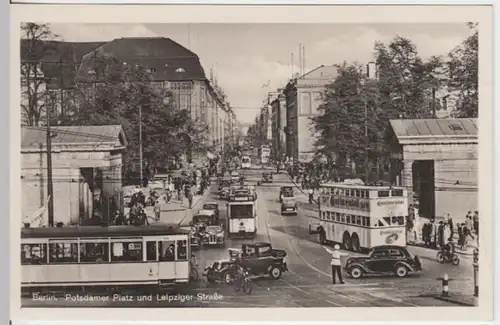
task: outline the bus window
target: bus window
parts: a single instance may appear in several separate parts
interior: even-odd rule
[[[351,216],[350,215],[346,215],[346,223],[349,223],[347,224],[351,223]]]
[[[367,217],[361,217],[362,219],[362,226],[369,226],[369,218]]]
[[[361,225],[361,216],[356,216],[356,223],[357,225]]]
[[[114,242],[112,244],[112,248],[111,262],[136,262],[143,261],[143,257],[142,242]]]
[[[403,195],[403,190],[401,189],[393,189],[391,192],[391,196],[394,197],[402,197]]]
[[[157,261],[157,242],[155,241],[147,241],[146,244],[146,261]]]
[[[355,196],[355,190],[350,190],[350,196],[353,197]]]
[[[50,243],[49,246],[49,263],[78,263],[78,243]]]
[[[340,216],[340,220],[343,224],[344,222],[345,224],[346,218],[345,214],[341,214]]]
[[[34,265],[47,264],[47,244],[22,244],[21,247],[21,265]]]
[[[397,218],[397,224],[400,225],[405,225],[405,218],[404,216],[400,216],[398,217]]]
[[[90,263],[101,262],[109,262],[109,243],[80,243],[80,262],[86,262]]]
[[[378,193],[377,193],[379,198],[382,197],[389,197],[389,191],[383,190],[385,191],[378,191]]]
[[[175,242],[173,241],[161,241],[163,242],[159,242],[159,260],[162,261],[175,261]]]
[[[178,240],[177,243],[177,260],[182,261],[186,261],[187,259],[187,249],[186,240]]]

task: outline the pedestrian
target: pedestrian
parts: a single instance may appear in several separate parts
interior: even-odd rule
[[[458,237],[459,235],[458,243],[459,247],[463,247],[464,243],[464,231],[463,233],[464,227],[464,223],[461,224],[457,223],[457,227]]]
[[[155,205],[154,209],[155,217],[155,221],[159,221],[160,220],[160,216],[161,212],[160,204],[159,202]]]
[[[444,243],[448,242],[452,240],[452,233],[450,229],[450,227],[448,223],[446,223],[445,225],[444,223],[443,234],[443,244],[442,248],[444,245]]]
[[[469,211],[465,219],[465,223],[466,227],[470,230],[472,230],[473,226],[472,213],[473,212]]]
[[[422,228],[422,238],[425,246],[429,247],[430,245],[430,231],[429,227],[430,225],[430,221],[427,219],[423,225]]]
[[[331,261],[332,279],[332,283],[336,285],[336,275],[337,275],[340,282],[340,284],[344,284],[343,277],[342,278],[341,260],[341,256],[346,256],[349,254],[342,253],[339,251],[340,247],[338,244],[336,244],[333,251],[324,246],[323,247],[331,256],[332,257]]]
[[[450,214],[447,215],[448,219],[447,220],[451,234],[451,239],[453,238],[454,226],[453,220]]]
[[[312,204],[313,202],[314,195],[314,191],[312,187],[310,187],[308,191],[309,200],[309,204]]]
[[[477,238],[479,235],[479,223],[478,216],[478,212],[477,209],[474,213],[473,218],[473,226],[476,233]]]
[[[444,225],[443,221],[439,221],[438,230],[438,234],[437,247],[435,248],[439,248],[444,246],[446,242],[444,236]]]

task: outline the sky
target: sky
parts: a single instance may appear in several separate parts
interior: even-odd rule
[[[321,65],[330,65],[356,61],[363,64],[373,60],[374,45],[376,41],[388,43],[396,36],[407,37],[414,42],[421,57],[427,58],[433,55],[445,55],[464,40],[471,32],[464,23],[428,24],[226,24],[213,24],[50,24],[52,31],[66,41],[109,41],[115,38],[128,37],[167,37],[190,49],[198,55],[208,78],[211,68],[217,77],[218,84],[222,87],[240,122],[251,123],[267,98],[267,94],[284,86],[294,73],[299,72],[299,44],[303,44],[305,49],[305,73]],[[292,66],[292,52],[294,58]]]

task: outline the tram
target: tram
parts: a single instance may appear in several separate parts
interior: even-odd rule
[[[118,226],[102,227],[86,226],[54,228],[21,228],[21,289],[37,287],[81,287],[143,285],[171,285],[189,282],[191,271],[190,258],[190,232],[165,224],[133,227],[129,226]]]

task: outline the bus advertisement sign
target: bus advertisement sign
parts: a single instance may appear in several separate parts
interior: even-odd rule
[[[397,216],[404,216],[408,214],[408,206],[406,198],[389,198],[385,200],[379,199],[371,202],[370,211],[371,212],[377,215],[387,215],[391,214]]]

